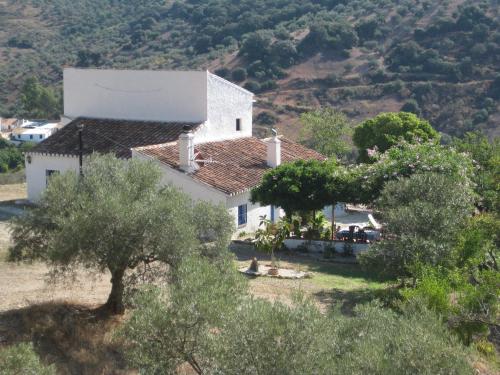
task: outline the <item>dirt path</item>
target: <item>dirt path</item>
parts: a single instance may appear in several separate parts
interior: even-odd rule
[[[49,284],[47,277],[48,267],[40,263],[26,264],[14,264],[6,262],[8,249],[11,244],[8,221],[12,216],[22,212],[22,206],[16,205],[15,201],[26,199],[26,184],[0,185],[0,312],[28,306],[33,304],[51,301],[63,301],[92,305],[98,305],[104,303],[110,290],[109,275],[104,275],[99,278],[92,277],[82,271],[77,274],[76,280],[67,280],[54,284]]]

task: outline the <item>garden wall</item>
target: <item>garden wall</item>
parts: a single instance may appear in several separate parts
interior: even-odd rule
[[[344,244],[349,244],[344,241],[336,240],[316,240],[294,239],[287,239],[283,242],[287,248],[291,250],[294,250],[306,247],[309,252],[313,252],[320,253],[324,252],[326,248],[334,246],[336,250],[336,252],[341,253],[344,251]],[[356,255],[368,249],[369,244],[363,243],[349,243],[351,244],[354,255]]]

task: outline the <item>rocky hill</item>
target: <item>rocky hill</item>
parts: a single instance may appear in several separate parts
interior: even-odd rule
[[[346,112],[354,123],[383,111],[409,110],[427,118],[439,130],[450,135],[459,135],[469,130],[481,129],[492,135],[500,134],[500,12],[500,1],[496,0],[315,0],[176,0],[78,0],[0,0],[0,115],[21,114],[25,111],[20,100],[21,88],[27,77],[36,76],[45,85],[60,91],[63,66],[152,69],[209,69],[257,93],[257,132],[262,135],[273,125],[293,138],[299,131],[298,114],[320,105],[331,105]]]

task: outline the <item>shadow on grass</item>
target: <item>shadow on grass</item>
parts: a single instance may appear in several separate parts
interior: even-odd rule
[[[67,303],[46,303],[0,313],[0,345],[11,345],[23,342],[32,341],[35,349],[45,363],[57,365],[58,373],[67,374],[129,374],[122,351],[121,344],[112,340],[112,333],[121,321],[122,317],[108,317],[96,314],[96,311],[84,306],[74,305]]]
[[[370,302],[376,300],[380,301],[384,306],[392,306],[399,296],[397,289],[392,287],[383,289],[359,289],[346,291],[338,289],[324,290],[314,293],[314,296],[323,304],[330,307],[332,309],[339,309],[340,312],[345,315],[350,316],[354,315],[354,310],[356,305],[369,303]]]

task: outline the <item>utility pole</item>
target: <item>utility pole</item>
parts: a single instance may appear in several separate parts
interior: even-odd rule
[[[79,174],[82,179],[83,176],[83,140],[82,135],[84,126],[85,125],[81,123],[77,125],[79,142]]]

